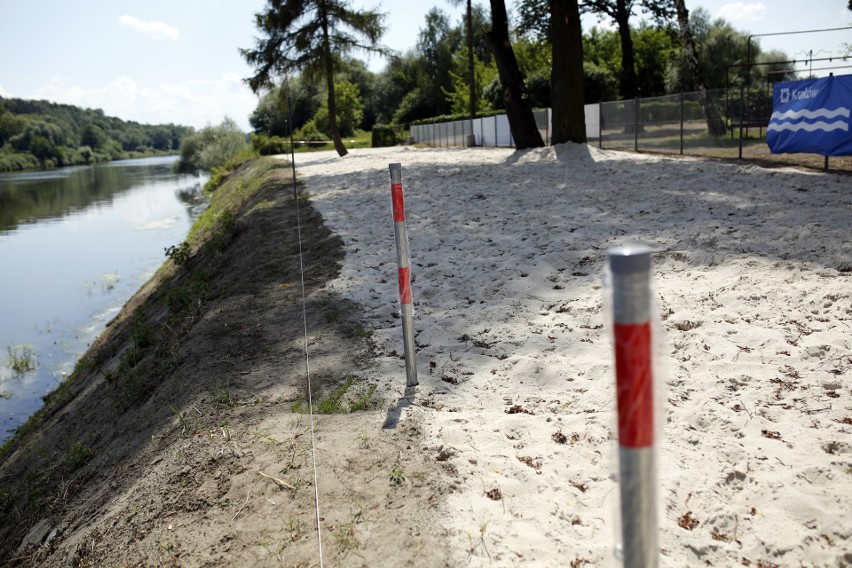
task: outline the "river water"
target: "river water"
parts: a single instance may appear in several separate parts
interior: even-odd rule
[[[172,173],[175,156],[113,162],[99,165],[0,175],[0,443],[42,406],[42,397],[58,386],[73,369],[76,362],[128,299],[147,281],[165,260],[164,248],[181,243],[204,204],[200,196],[204,178]]]

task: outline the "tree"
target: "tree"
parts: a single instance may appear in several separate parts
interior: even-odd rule
[[[101,150],[105,145],[108,139],[108,138],[103,129],[93,124],[88,124],[83,130],[81,138],[81,144],[90,147],[95,151]]]
[[[516,149],[544,146],[544,143],[538,130],[526,90],[523,78],[510,42],[508,30],[508,18],[504,0],[490,0],[491,8],[492,26],[486,37],[496,62],[503,92],[503,100]]]
[[[549,0],[518,0],[516,5],[519,20],[518,24],[518,28],[522,35],[541,41],[546,41],[550,39],[551,11]]]
[[[472,4],[472,0],[466,0],[466,55],[468,66],[467,72],[468,94],[468,108],[471,122],[476,119],[476,102],[477,98],[476,87],[476,69],[475,65],[473,19]],[[450,0],[451,4],[456,5],[461,4],[463,0]],[[453,78],[457,84],[457,76]]]
[[[550,28],[553,66],[551,76],[551,84],[553,115],[552,120],[553,125],[552,142],[555,144],[567,142],[586,143],[586,137],[584,103],[583,60],[582,33],[579,9],[577,0],[550,0],[551,16]]]
[[[583,5],[585,12],[593,12],[603,16],[608,16],[616,23],[621,44],[621,96],[625,99],[632,99],[639,96],[639,85],[636,71],[634,47],[629,23],[629,19],[637,4],[636,0],[584,0]],[[671,13],[671,0],[641,0],[638,4],[642,11],[651,15],[653,19],[660,22],[670,17]]]
[[[219,126],[207,126],[197,133],[186,137],[181,141],[180,150],[180,158],[176,168],[179,173],[196,173],[200,170],[211,171],[215,168],[223,166],[246,146],[245,134],[241,131],[234,120],[226,117]]]
[[[790,62],[789,57],[786,53],[780,50],[771,50],[759,55],[756,62],[759,64],[756,68],[757,73],[753,72],[753,77],[768,83],[772,83],[797,80],[798,76],[794,64]]]
[[[700,55],[698,63],[705,86],[708,90],[725,88],[734,85],[744,84],[746,75],[747,47],[747,34],[734,29],[730,23],[721,18],[712,21],[706,9],[700,7],[690,11],[688,21],[696,51]],[[667,74],[667,92],[675,92],[693,90],[694,85],[691,73],[688,68],[688,61],[673,62]],[[762,52],[757,41],[752,39],[752,49],[753,59],[757,60]]]
[[[257,73],[246,81],[255,93],[271,85],[278,77],[300,71],[307,79],[317,81],[324,77],[326,85],[329,126],[335,148],[341,157],[347,153],[338,129],[334,78],[344,56],[356,49],[385,54],[389,51],[377,44],[384,31],[383,23],[384,15],[372,10],[351,10],[345,0],[267,0],[265,10],[255,15],[255,24],[263,37],[257,38],[255,49],[240,49],[241,54]]]
[[[420,30],[417,46],[418,53],[422,56],[415,67],[417,88],[420,92],[420,97],[434,109],[426,115],[436,114],[437,115],[449,113],[449,105],[446,100],[443,92],[452,90],[452,79],[450,73],[454,66],[453,56],[461,49],[463,42],[463,36],[458,29],[453,29],[450,25],[448,17],[441,11],[433,8],[426,16],[425,27]]]
[[[493,62],[489,66],[474,55],[474,82],[471,89],[469,70],[468,66],[470,49],[465,45],[457,54],[455,58],[455,70],[449,72],[453,82],[453,90],[443,92],[451,106],[450,110],[452,114],[461,114],[472,111],[475,113],[477,108],[483,111],[488,111],[492,110],[490,102],[484,98],[485,89],[497,76],[497,69]],[[472,105],[470,101],[471,96],[475,99]]]
[[[338,114],[337,112],[338,129],[341,136],[351,136],[360,125],[363,118],[363,106],[358,86],[348,81],[341,81],[336,84]],[[313,118],[314,123],[319,131],[325,134],[331,134],[330,113],[326,102],[324,102]]]
[[[705,115],[709,132],[714,136],[723,136],[726,132],[726,126],[719,112],[707,97],[707,91],[702,72],[698,54],[693,37],[689,19],[689,12],[685,5],[685,0],[675,0],[675,4],[684,56],[691,75],[694,90],[699,91],[699,101]]]
[[[256,133],[284,137],[289,135],[289,114],[292,114],[293,129],[297,130],[315,115],[321,105],[319,91],[315,86],[296,78],[289,78],[280,85],[269,90],[259,100],[258,105],[249,118],[249,122]]]

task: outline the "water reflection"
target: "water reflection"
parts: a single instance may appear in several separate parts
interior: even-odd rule
[[[41,397],[57,386],[64,376],[71,372],[77,359],[127,301],[164,261],[164,249],[184,240],[192,221],[204,207],[200,186],[206,180],[172,173],[173,158],[154,158],[50,171],[0,175],[0,323],[0,442],[41,405]],[[36,369],[15,370],[15,354],[29,348]]]

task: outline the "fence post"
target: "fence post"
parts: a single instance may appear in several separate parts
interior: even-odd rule
[[[740,85],[740,101],[739,124],[739,144],[738,157],[741,161],[743,158],[743,131],[745,112],[745,101],[744,96],[745,90],[744,85]]]
[[[546,135],[546,147],[551,145],[550,141],[551,121],[551,111],[550,107],[545,109]]]
[[[418,384],[417,376],[415,344],[413,322],[413,307],[410,277],[410,256],[405,218],[405,213],[401,167],[401,163],[391,163],[389,166],[395,238],[397,250],[399,291],[401,307],[406,376],[407,380],[406,387],[412,387]]]
[[[604,117],[603,108],[603,101],[599,101],[598,105],[599,123],[599,148],[603,150],[603,138],[604,128],[603,115]]]
[[[634,100],[634,151],[638,152],[639,150],[638,142],[639,136],[639,120],[640,104],[639,99],[637,96]]]
[[[607,251],[612,277],[616,390],[618,422],[620,502],[623,562],[624,568],[655,568],[658,564],[655,455],[654,444],[652,344],[650,323],[651,303],[650,283],[651,249],[644,246],[626,246]]]
[[[684,151],[684,94],[681,90],[680,97],[680,154],[683,155]]]

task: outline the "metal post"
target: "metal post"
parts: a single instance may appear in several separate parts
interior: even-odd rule
[[[395,238],[397,250],[399,291],[401,307],[406,375],[407,379],[406,387],[412,387],[418,385],[416,362],[416,349],[413,324],[413,307],[410,277],[410,256],[405,218],[405,214],[401,166],[398,162],[389,164]]]
[[[684,94],[681,90],[680,97],[680,154],[683,155],[684,151]]]
[[[634,136],[634,151],[638,152],[639,128],[639,116],[640,108],[639,110],[640,102],[638,97],[634,99],[634,129],[635,127]]]
[[[739,124],[739,148],[738,157],[741,161],[743,157],[743,126],[745,114],[744,109],[745,105],[744,92],[744,87],[742,84],[740,87],[740,101]]]
[[[655,568],[658,564],[656,493],[656,470],[654,446],[653,383],[650,314],[650,285],[651,249],[644,246],[627,246],[608,251],[613,288],[614,342],[620,466],[619,470],[623,561],[624,568]]]
[[[603,101],[599,101],[598,105],[599,123],[599,148],[603,150],[603,134],[604,130],[603,113]]]

